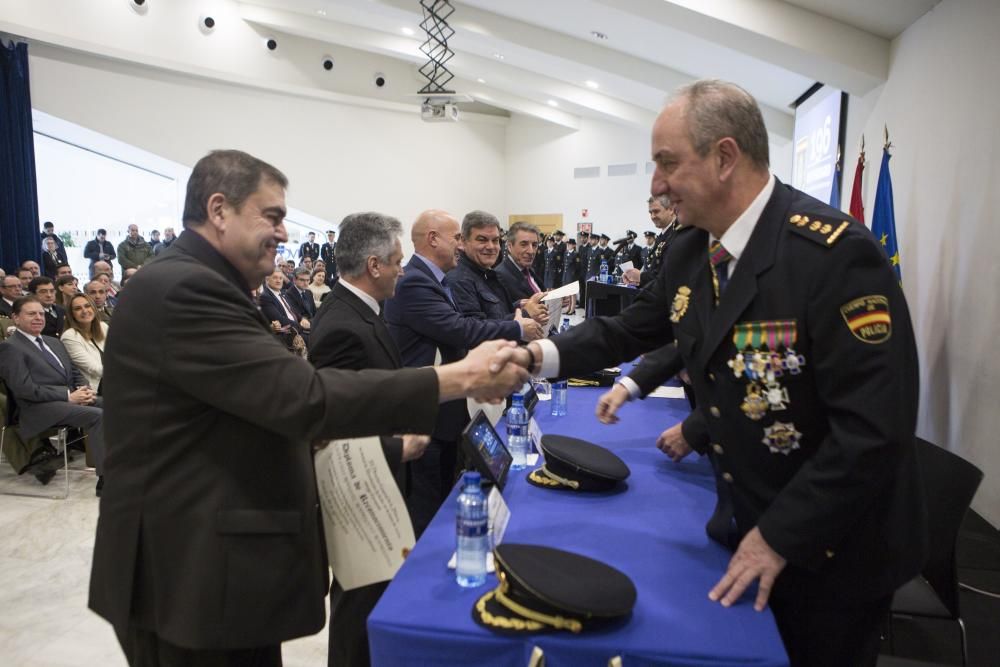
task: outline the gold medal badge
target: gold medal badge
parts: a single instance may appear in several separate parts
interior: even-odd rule
[[[674,323],[679,323],[681,319],[687,311],[689,305],[691,292],[690,288],[686,286],[680,286],[672,301],[671,310],[670,321]]]
[[[766,414],[769,407],[769,403],[766,397],[760,393],[760,389],[755,382],[751,382],[747,387],[747,395],[741,403],[740,408],[747,417],[753,421],[760,421]]]
[[[769,448],[771,453],[788,455],[792,451],[800,448],[800,442],[802,435],[795,427],[793,423],[785,423],[777,421],[772,425],[764,428],[765,434],[761,441]]]

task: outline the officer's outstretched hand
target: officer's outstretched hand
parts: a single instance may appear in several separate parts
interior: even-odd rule
[[[755,610],[761,611],[765,608],[775,581],[786,564],[786,560],[771,548],[764,539],[758,528],[754,527],[741,541],[737,550],[731,559],[725,575],[707,595],[713,601],[720,601],[724,607],[729,607],[738,599],[750,584],[759,579],[758,591],[754,606]]]
[[[619,420],[616,414],[618,410],[629,398],[629,392],[622,384],[616,383],[613,387],[600,397],[596,406],[595,414],[601,423],[608,424],[616,424]]]

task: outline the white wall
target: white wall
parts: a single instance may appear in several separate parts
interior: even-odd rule
[[[653,230],[647,211],[651,174],[646,174],[646,164],[650,158],[650,129],[638,129],[583,118],[580,130],[575,132],[523,116],[513,116],[507,128],[506,147],[507,169],[507,210],[513,213],[563,213],[565,230],[575,230],[578,222],[593,221],[595,230],[618,239],[629,228],[641,235],[644,230]],[[791,143],[771,144],[771,166],[780,179],[789,180],[791,157]],[[634,176],[608,177],[608,165],[634,163],[638,168]],[[600,167],[600,178],[574,179],[574,167]],[[581,218],[581,209],[588,209],[588,219]]]
[[[1000,361],[997,338],[1000,328],[1000,265],[995,256],[1000,244],[1000,225],[995,221],[1000,202],[1000,90],[996,84],[996,64],[1000,62],[1000,4],[993,0],[944,0],[894,41],[888,82],[864,98],[851,98],[847,141],[844,207],[848,205],[861,132],[865,134],[868,163],[864,193],[866,215],[870,221],[881,156],[883,126],[887,124],[893,145],[890,163],[903,281],[917,337],[921,367],[921,399],[918,435],[949,448],[980,466],[987,475],[972,506],[995,525],[1000,525],[1000,408]]]

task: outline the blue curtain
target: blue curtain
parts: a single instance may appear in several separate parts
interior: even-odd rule
[[[12,43],[8,46],[0,42],[0,266],[9,272],[28,259],[40,261],[41,253],[31,105],[30,97],[27,43]]]

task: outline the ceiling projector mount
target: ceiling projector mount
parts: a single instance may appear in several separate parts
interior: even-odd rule
[[[447,64],[455,54],[448,48],[448,40],[456,33],[446,21],[455,11],[449,0],[420,0],[424,18],[420,25],[426,35],[425,41],[421,44],[420,49],[429,59],[418,70],[428,83],[418,91],[417,96],[421,98],[421,118],[428,122],[456,122],[459,118],[458,102],[471,102],[472,98],[448,89],[448,85],[455,76],[448,70]]]

